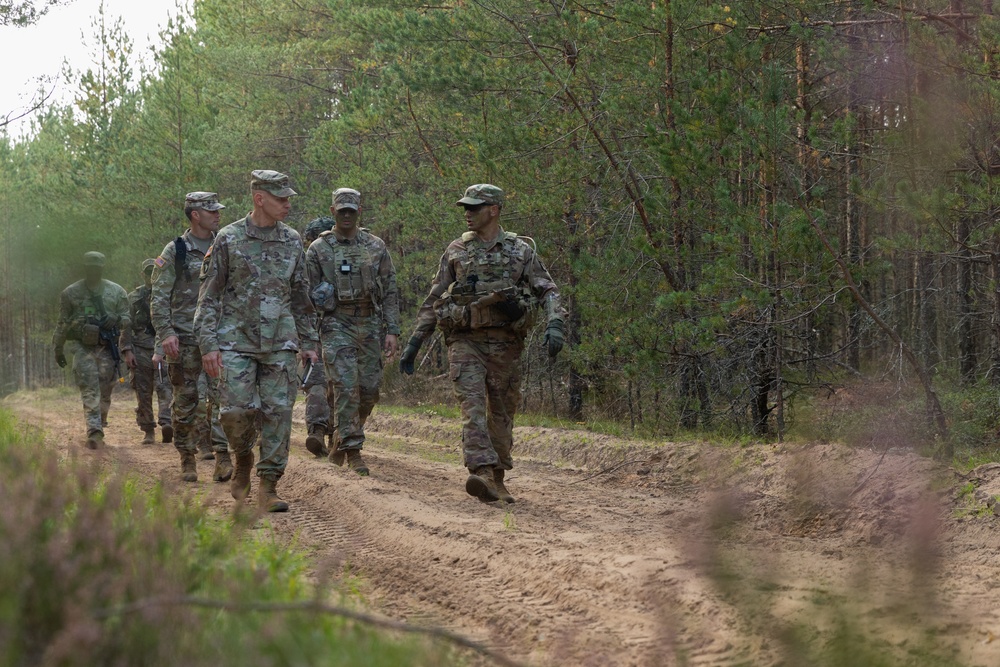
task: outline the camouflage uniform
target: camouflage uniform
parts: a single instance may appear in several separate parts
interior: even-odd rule
[[[307,431],[311,434],[315,433],[322,439],[322,435],[329,435],[331,448],[333,448],[333,429],[329,428],[329,420],[334,400],[334,391],[327,379],[323,364],[316,364],[308,374],[308,378],[304,382],[303,389],[306,393],[305,416]],[[307,247],[318,238],[320,234],[331,229],[336,221],[331,217],[325,216],[312,220],[304,230],[303,239]]]
[[[133,290],[128,296],[131,326],[122,330],[120,347],[123,354],[127,351],[132,351],[135,359],[135,368],[130,370],[130,382],[137,396],[136,422],[141,430],[148,433],[153,432],[157,423],[162,427],[171,425],[171,407],[172,393],[168,373],[164,370],[155,368],[152,360],[155,344],[155,333],[150,314],[151,286],[143,285]],[[155,390],[158,406],[158,420],[154,420],[152,397]],[[142,265],[143,270],[155,266],[154,260],[145,260]]]
[[[198,376],[197,385],[199,400],[195,414],[195,421],[191,433],[191,437],[197,448],[203,454],[202,458],[210,458],[209,454],[216,454],[228,451],[228,442],[220,419],[218,381],[210,379],[203,370]]]
[[[259,432],[261,457],[257,465],[257,475],[274,483],[283,475],[288,458],[292,413],[298,382],[296,353],[299,349],[316,351],[317,338],[313,323],[313,309],[309,300],[303,248],[298,232],[281,222],[266,228],[256,227],[248,216],[220,230],[202,271],[203,279],[195,322],[202,353],[222,352],[221,422],[238,461],[252,451]],[[267,190],[276,196],[288,197],[287,177],[274,171],[253,171],[254,184],[285,183]]]
[[[83,279],[74,283],[62,291],[60,298],[60,317],[52,339],[59,365],[64,364],[64,345],[73,356],[72,366],[76,384],[80,389],[89,437],[98,434],[103,440],[103,428],[106,424],[113,390],[120,373],[120,366],[116,369],[112,348],[118,344],[119,328],[128,328],[130,324],[127,293],[120,285],[101,278],[98,287],[92,291]],[[85,256],[85,266],[104,267],[104,255],[89,251]],[[99,327],[97,323],[103,319],[105,326]]]
[[[410,344],[418,347],[440,324],[448,348],[449,374],[463,413],[463,452],[465,465],[471,472],[483,466],[505,470],[512,469],[512,432],[514,416],[520,400],[520,359],[525,336],[532,323],[533,305],[543,301],[550,321],[563,319],[557,287],[531,245],[515,234],[500,229],[496,238],[487,242],[480,241],[474,232],[467,232],[449,245],[442,257],[430,291],[417,314],[417,324]],[[470,187],[459,204],[503,204],[503,192],[495,186],[484,184]]]
[[[398,292],[393,264],[384,242],[363,228],[359,228],[354,239],[346,238],[335,228],[321,234],[318,240],[311,244],[306,254],[306,265],[316,308],[320,314],[319,331],[326,373],[334,392],[335,437],[340,451],[361,450],[365,439],[364,424],[378,401],[383,369],[383,325],[388,334],[399,335]],[[342,189],[335,193],[335,206],[360,206],[360,194],[353,190]]]
[[[205,392],[199,392],[199,382],[202,375],[202,352],[195,332],[194,321],[200,283],[200,276],[207,254],[200,249],[198,241],[188,228],[181,236],[167,244],[155,262],[152,287],[151,311],[158,347],[169,336],[178,336],[180,354],[175,358],[167,357],[167,370],[173,389],[174,444],[179,452],[194,454],[198,451],[198,436],[204,434],[200,422],[208,409],[204,402],[218,404],[218,383],[209,381]],[[198,192],[188,194],[188,203],[195,203],[209,210],[219,210],[224,208],[217,200],[215,193]],[[178,257],[178,248],[182,251],[184,257]]]

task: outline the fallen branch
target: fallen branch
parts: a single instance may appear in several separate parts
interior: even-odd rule
[[[98,611],[96,616],[104,618],[117,615],[130,613],[152,607],[173,607],[177,606],[209,608],[232,612],[305,612],[326,614],[341,617],[383,629],[426,636],[447,641],[455,645],[475,651],[493,660],[496,664],[508,667],[525,667],[522,663],[518,663],[479,643],[448,630],[415,626],[342,607],[318,602],[276,603],[243,603],[186,596],[141,599],[134,602]]]

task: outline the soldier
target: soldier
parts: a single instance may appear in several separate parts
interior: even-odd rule
[[[102,448],[104,441],[103,429],[106,425],[115,379],[120,377],[119,329],[130,326],[127,294],[121,286],[102,278],[105,255],[91,251],[84,254],[84,278],[63,290],[60,299],[60,317],[52,339],[57,363],[63,369],[67,363],[64,353],[64,345],[68,344],[72,355],[74,376],[81,393],[87,426],[87,446],[92,449]]]
[[[211,379],[221,377],[221,422],[236,456],[236,468],[230,488],[234,499],[241,502],[249,495],[258,420],[260,425],[260,459],[256,470],[260,481],[257,507],[268,512],[287,511],[289,505],[278,497],[275,489],[287,465],[293,408],[297,390],[296,354],[300,349],[303,363],[318,363],[317,337],[313,323],[314,312],[309,299],[303,246],[299,234],[281,221],[290,213],[290,197],[295,194],[286,175],[270,170],[256,170],[251,173],[252,213],[220,230],[202,273],[203,278],[195,320],[205,369]]]
[[[416,328],[400,359],[401,372],[412,375],[417,352],[436,326],[440,325],[448,348],[449,372],[463,415],[463,461],[470,472],[465,491],[483,501],[515,502],[504,484],[504,474],[514,466],[511,454],[513,421],[520,398],[520,357],[535,305],[542,302],[547,319],[545,338],[550,358],[556,356],[564,344],[563,313],[557,288],[532,246],[516,234],[502,229],[499,218],[504,201],[504,192],[492,184],[471,185],[457,204],[465,209],[467,232],[447,247],[429,293],[418,312]]]
[[[378,400],[383,368],[382,351],[391,359],[397,351],[399,328],[398,293],[393,265],[384,242],[359,225],[361,213],[360,192],[342,187],[333,193],[334,227],[309,246],[306,261],[313,303],[320,316],[319,330],[326,374],[333,386],[336,448],[331,447],[330,460],[342,466],[346,455],[348,467],[361,475],[369,475],[369,470],[361,455],[365,438],[364,425]]]
[[[305,417],[307,428],[306,448],[317,457],[327,457],[330,450],[335,448],[333,441],[334,430],[328,427],[334,393],[328,383],[322,362],[308,369],[302,387],[306,394]],[[329,231],[335,224],[335,219],[326,215],[313,220],[305,227],[303,238],[306,247],[316,240],[322,232]],[[324,443],[324,434],[330,442],[329,448]]]
[[[131,384],[137,396],[136,423],[145,434],[142,444],[153,444],[155,440],[155,424],[151,398],[155,390],[158,403],[158,421],[164,443],[171,443],[173,432],[171,417],[172,392],[167,372],[159,358],[154,363],[155,331],[152,324],[150,310],[151,282],[155,261],[147,258],[141,265],[144,283],[128,295],[131,326],[122,330],[120,346],[131,375]]]
[[[197,445],[201,460],[214,460],[218,454],[228,456],[228,442],[221,424],[217,381],[211,381],[203,370],[199,375],[197,384],[199,397],[199,401],[195,414],[195,422],[192,432],[192,439]]]
[[[169,378],[173,388],[173,415],[175,442],[181,461],[181,479],[186,482],[197,482],[196,456],[198,447],[196,426],[200,398],[198,384],[202,371],[202,355],[194,325],[201,269],[218,229],[222,208],[216,193],[200,191],[186,194],[184,211],[190,227],[179,237],[167,244],[156,259],[152,285],[151,312],[158,345],[166,356]],[[216,452],[213,480],[221,482],[229,480],[233,473],[232,463],[227,449]],[[207,400],[217,403],[217,383],[208,383]]]

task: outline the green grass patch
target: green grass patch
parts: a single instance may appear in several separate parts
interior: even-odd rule
[[[273,541],[268,530],[249,530],[255,518],[219,517],[207,513],[190,494],[174,498],[158,485],[149,490],[136,479],[78,462],[61,463],[47,450],[38,433],[17,424],[9,412],[0,411],[0,521],[0,667],[28,665],[203,665],[244,667],[298,665],[379,666],[456,664],[459,656],[452,646],[417,637],[387,632],[334,613],[317,613],[316,604],[339,605],[350,611],[358,601],[346,584],[341,589],[313,584],[305,551]]]

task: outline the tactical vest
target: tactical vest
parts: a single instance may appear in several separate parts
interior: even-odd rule
[[[499,250],[488,251],[476,242],[475,232],[463,233],[462,239],[466,246],[464,257],[460,256],[455,268],[456,280],[449,286],[445,295],[434,304],[439,324],[444,331],[469,331],[479,329],[506,327],[525,332],[533,323],[533,310],[537,303],[527,287],[519,287],[515,282],[513,269],[519,264],[524,265],[524,246],[518,242],[518,234],[505,231]]]
[[[337,305],[352,306],[371,304],[378,307],[382,302],[383,296],[377,274],[376,257],[373,257],[362,238],[363,230],[360,230],[355,243],[340,243],[333,232],[324,232],[321,236],[331,248],[332,253],[326,253],[321,264],[324,280],[333,285]]]

